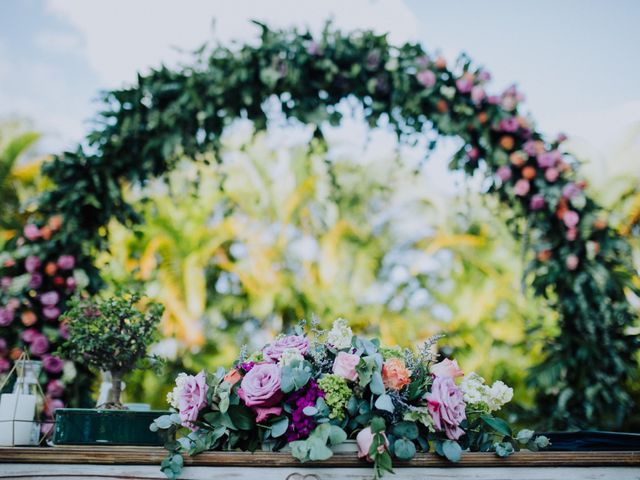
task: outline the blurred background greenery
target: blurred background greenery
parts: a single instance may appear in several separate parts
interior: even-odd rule
[[[164,399],[177,373],[231,364],[243,343],[255,348],[301,319],[317,315],[326,326],[338,317],[346,317],[356,330],[379,335],[386,344],[414,345],[436,333],[447,334],[440,342],[441,353],[455,356],[466,371],[474,370],[491,380],[500,378],[515,388],[514,414],[532,405],[533,393],[525,383],[527,368],[538,362],[544,338],[557,334],[554,314],[524,289],[522,248],[507,230],[505,214],[468,179],[453,193],[442,194],[427,167],[420,169],[398,149],[344,148],[353,139],[337,137],[322,148],[301,129],[294,133],[276,128],[255,135],[250,124],[240,122],[226,134],[221,158],[195,162],[186,158],[168,177],[127,189],[127,197],[146,218],[134,231],[115,222],[110,227],[110,249],[99,257],[99,265],[112,288],[136,282],[167,308],[161,325],[163,338],[152,351],[166,361],[161,374],[139,371],[127,379],[126,399],[166,407]],[[640,266],[640,177],[637,166],[640,155],[640,128],[638,124],[622,137],[606,158],[582,143],[568,146],[583,161],[591,192],[610,210],[610,221],[635,244],[636,263]],[[11,121],[0,126],[0,189],[3,208],[0,218],[1,238],[6,238],[24,222],[38,193],[47,183],[38,173],[47,157],[37,153],[38,132],[29,131],[22,122]]]

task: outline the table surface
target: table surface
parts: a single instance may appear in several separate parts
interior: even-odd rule
[[[417,454],[415,458],[407,463],[394,460],[394,467],[449,467],[453,468],[476,467],[606,467],[640,467],[640,452],[619,452],[615,451],[585,452],[524,452],[518,452],[507,458],[500,458],[492,453],[463,453],[461,461],[457,463],[450,462],[434,454]],[[115,446],[57,446],[55,447],[0,447],[0,463],[25,464],[68,464],[119,465],[159,465],[166,454],[164,449],[155,447]],[[259,465],[263,467],[298,467],[302,465],[288,453],[260,452],[205,452],[193,457],[185,457],[185,465],[198,466],[218,466],[222,467]],[[320,462],[306,462],[304,466],[317,468],[346,467],[362,467],[367,464],[351,453],[338,453],[328,460]]]

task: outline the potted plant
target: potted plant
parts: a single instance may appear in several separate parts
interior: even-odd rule
[[[94,409],[59,409],[56,413],[54,444],[102,444],[161,445],[164,441],[163,437],[149,431],[149,426],[158,413],[153,411],[130,411],[121,403],[122,380],[125,375],[141,365],[146,358],[147,349],[156,336],[157,326],[163,311],[161,304],[148,302],[141,308],[141,296],[136,293],[125,292],[109,298],[94,297],[90,298],[75,297],[70,301],[68,310],[62,319],[68,329],[68,337],[58,354],[82,363],[95,370],[109,372],[112,380],[112,388],[107,402]]]

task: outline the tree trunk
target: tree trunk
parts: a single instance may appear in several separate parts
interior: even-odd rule
[[[121,371],[111,370],[112,386],[110,398],[108,404],[113,408],[122,408],[121,400],[122,382],[123,373]]]

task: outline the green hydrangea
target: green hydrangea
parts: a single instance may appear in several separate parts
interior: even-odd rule
[[[345,378],[339,376],[334,374],[326,374],[318,382],[320,389],[325,392],[325,401],[330,410],[330,418],[341,420],[344,418],[346,406],[349,400],[352,395],[352,391],[349,387]]]
[[[386,347],[380,346],[379,351],[385,361],[391,358],[399,358],[404,360],[404,356],[401,348],[397,346],[393,347]]]

